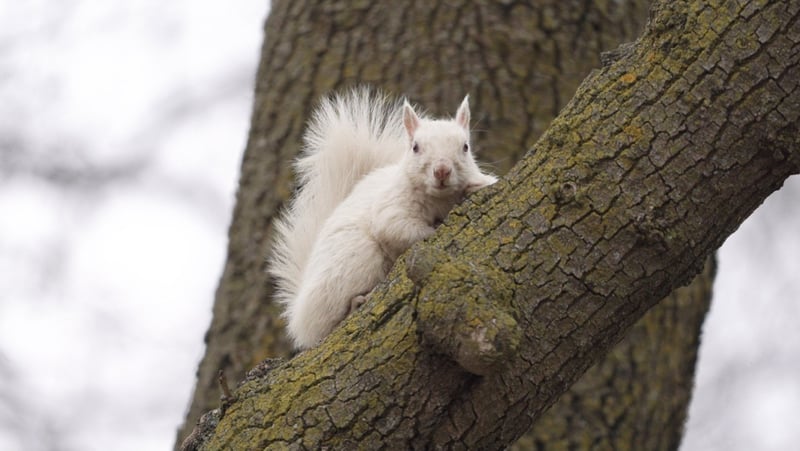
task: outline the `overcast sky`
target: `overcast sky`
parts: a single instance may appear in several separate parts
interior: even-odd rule
[[[269,6],[261,0],[231,2],[196,1],[0,1],[0,444],[0,450],[169,450],[187,405],[210,316],[212,299],[225,256],[226,236],[247,129],[263,19]],[[786,450],[800,441],[800,207],[800,182],[796,177],[758,210],[722,248],[713,306],[705,326],[695,395],[683,450]]]

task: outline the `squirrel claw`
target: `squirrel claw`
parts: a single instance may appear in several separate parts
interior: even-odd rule
[[[367,295],[358,295],[354,297],[353,297],[350,302],[350,306],[348,314],[351,314],[359,308],[365,303],[367,299]]]

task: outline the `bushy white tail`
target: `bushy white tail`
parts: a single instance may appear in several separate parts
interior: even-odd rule
[[[402,110],[399,103],[390,101],[383,95],[362,87],[322,101],[313,115],[304,137],[304,149],[294,165],[298,189],[289,206],[275,224],[276,235],[269,270],[276,283],[278,301],[289,304],[298,291],[311,250],[322,226],[333,211],[348,195],[359,180],[373,170],[399,161],[408,142],[402,123]]]

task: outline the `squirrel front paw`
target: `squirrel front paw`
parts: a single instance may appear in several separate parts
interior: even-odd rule
[[[359,308],[365,303],[367,299],[367,295],[357,295],[350,300],[350,306],[349,310],[348,315],[351,314]]]

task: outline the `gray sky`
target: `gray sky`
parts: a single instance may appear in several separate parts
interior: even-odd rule
[[[232,3],[206,1],[18,1],[0,0],[0,189],[0,450],[134,450],[169,449],[185,410],[210,317],[212,298],[225,256],[226,234],[249,120],[253,83],[267,2],[248,0]],[[705,326],[696,391],[683,450],[784,450],[800,441],[800,281],[800,182],[795,176],[785,188],[771,197],[722,248],[713,308]]]

